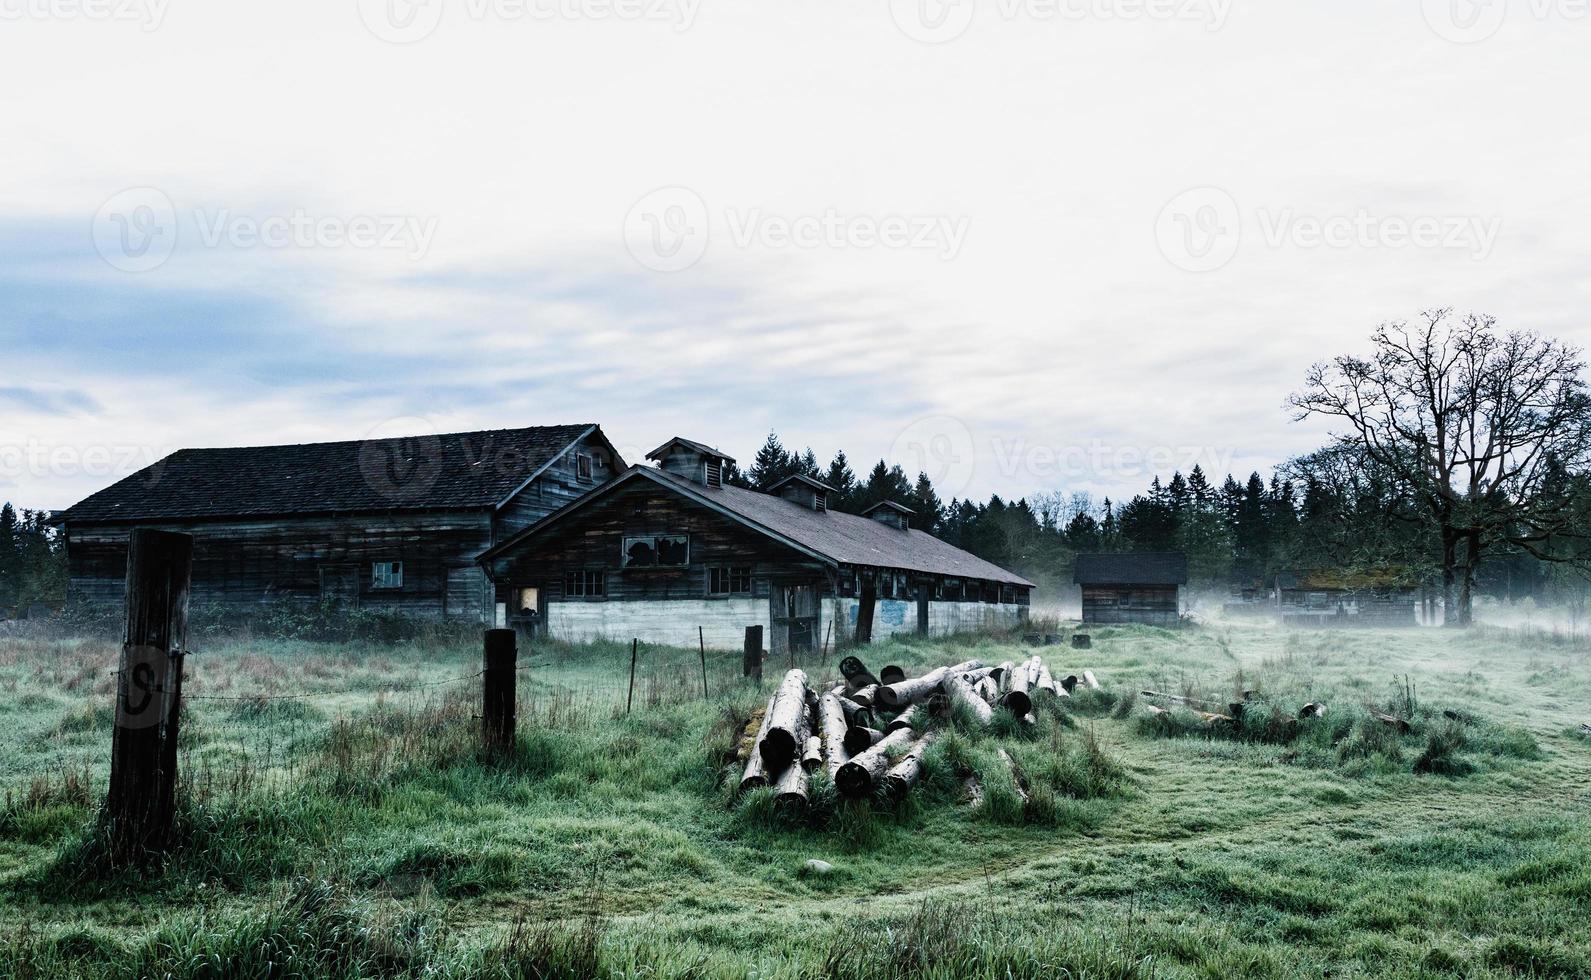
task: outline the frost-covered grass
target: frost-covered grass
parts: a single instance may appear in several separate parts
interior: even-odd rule
[[[1591,904],[1591,742],[1575,732],[1591,715],[1591,656],[1581,644],[1510,631],[1294,633],[1250,627],[1094,629],[1094,650],[1043,649],[1058,676],[1093,669],[1107,689],[1040,706],[1033,727],[1002,720],[989,732],[955,718],[925,759],[923,785],[904,803],[840,801],[820,778],[808,814],[781,813],[766,792],[738,800],[725,783],[739,731],[785,665],[771,665],[762,691],[738,682],[738,655],[711,657],[706,700],[695,650],[643,650],[633,711],[624,715],[629,646],[541,647],[524,658],[519,745],[509,759],[484,759],[476,749],[478,685],[479,651],[468,643],[422,642],[385,648],[239,640],[214,644],[191,660],[188,692],[221,699],[191,701],[185,728],[183,846],[162,869],[104,873],[93,825],[109,752],[112,645],[86,640],[0,639],[0,930],[0,976],[570,976],[838,977],[1583,976],[1591,972],[1583,910]],[[861,654],[872,667],[1024,658],[1029,650],[988,639],[883,643]],[[1183,709],[1151,716],[1142,689],[1226,704],[1254,691],[1240,725],[1210,725]],[[833,658],[800,664],[817,680],[834,676]],[[1324,719],[1295,721],[1304,701],[1326,702]],[[1371,708],[1409,721],[1403,734],[1374,719]],[[805,871],[811,857],[834,865],[827,875]]]

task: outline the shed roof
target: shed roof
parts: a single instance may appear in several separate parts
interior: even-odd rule
[[[1081,585],[1182,585],[1188,582],[1187,556],[1183,553],[1164,552],[1156,553],[1081,554],[1077,556],[1074,571],[1074,583]]]
[[[983,580],[1032,587],[1031,581],[918,530],[901,531],[866,517],[835,511],[815,511],[776,495],[729,486],[709,488],[655,468],[634,466],[617,479],[565,507],[482,554],[479,560],[484,564],[524,546],[549,529],[568,520],[596,500],[640,480],[648,480],[811,555],[833,563],[876,567]]]
[[[680,437],[673,437],[647,454],[646,458],[660,460],[666,455],[669,448],[677,444],[685,447],[702,455],[719,459],[731,463],[735,463],[735,459],[717,449],[696,441]]]
[[[160,519],[216,518],[405,510],[489,509],[498,506],[589,433],[601,431],[595,424],[586,423],[420,436],[259,447],[180,450],[55,515],[56,522],[115,522]]]

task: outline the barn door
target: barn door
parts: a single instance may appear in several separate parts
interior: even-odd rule
[[[774,585],[771,591],[770,621],[772,626],[770,640],[770,655],[815,650],[818,618],[818,588],[812,584],[789,583]]]
[[[928,636],[930,627],[929,605],[930,599],[930,584],[923,583],[918,586],[917,609],[917,634],[921,636]]]
[[[335,601],[350,606],[357,605],[360,592],[360,566],[348,564],[324,564],[319,567],[320,589],[321,598]]]

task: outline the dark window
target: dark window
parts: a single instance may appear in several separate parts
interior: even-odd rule
[[[623,566],[627,568],[656,566],[679,567],[689,564],[689,536],[684,534],[646,535],[627,536],[622,540]]]
[[[709,569],[709,594],[716,595],[750,594],[752,590],[751,585],[751,568],[747,566],[717,566]]]
[[[605,596],[605,575],[603,571],[582,570],[567,573],[565,579],[565,597],[570,598],[593,598]]]
[[[376,590],[390,590],[401,589],[403,584],[403,562],[372,562],[371,589]]]
[[[577,454],[575,458],[577,478],[584,481],[589,481],[592,479],[593,467],[593,460],[591,456],[587,454]]]
[[[705,464],[705,482],[707,487],[714,488],[722,487],[722,466],[721,461],[714,459],[708,459]]]

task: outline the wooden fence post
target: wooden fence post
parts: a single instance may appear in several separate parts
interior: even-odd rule
[[[170,843],[175,814],[177,767],[177,739],[180,722],[181,679],[194,541],[190,535],[135,527],[129,534],[125,599],[126,621],[119,673],[106,812],[113,861],[124,864],[165,848]]]
[[[760,625],[746,626],[743,653],[743,676],[754,679],[760,684],[762,680],[763,627]]]
[[[699,625],[698,629],[699,637],[699,646],[701,662],[703,693],[704,700],[708,698],[707,663],[706,664],[705,643],[703,627]]]
[[[629,685],[626,708],[626,716],[630,713],[633,702],[633,697],[636,669],[638,642],[638,638],[632,638],[632,648],[630,664],[630,670]]]
[[[517,634],[514,629],[491,629],[484,632],[483,707],[482,714],[484,747],[490,751],[504,752],[512,750],[516,736]]]

